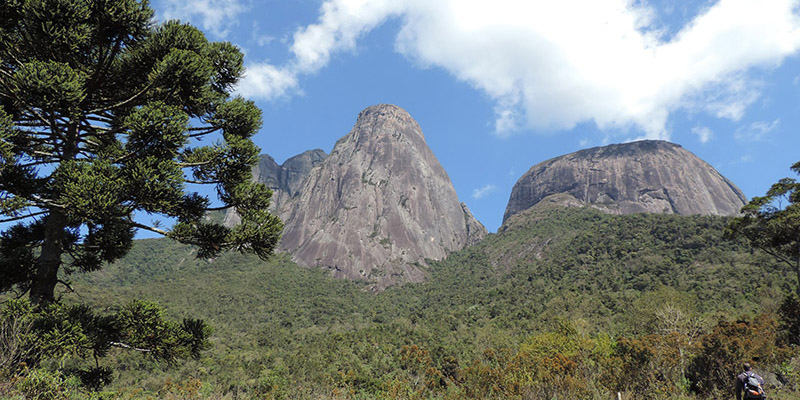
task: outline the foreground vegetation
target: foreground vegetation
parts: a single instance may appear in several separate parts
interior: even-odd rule
[[[110,349],[104,367],[115,366],[101,392],[94,392],[67,371],[94,363],[75,352],[42,363],[39,369],[19,371],[0,391],[6,395],[50,391],[64,398],[83,398],[90,395],[112,398],[513,398],[536,399],[567,398],[608,399],[621,392],[623,398],[702,399],[732,396],[733,379],[742,361],[751,361],[768,380],[770,399],[798,398],[800,365],[796,358],[797,301],[787,296],[794,289],[791,270],[767,256],[722,238],[726,218],[650,215],[610,216],[592,210],[537,207],[516,217],[500,233],[430,266],[428,282],[371,294],[362,284],[331,279],[321,271],[298,268],[285,254],[266,262],[239,254],[227,254],[210,261],[197,260],[193,248],[162,240],[140,240],[125,259],[93,274],[72,276],[75,293],[63,292],[62,304],[87,304],[113,315],[126,308],[134,298],[157,302],[170,319],[201,318],[214,329],[211,348],[193,359],[170,364],[131,350]]]

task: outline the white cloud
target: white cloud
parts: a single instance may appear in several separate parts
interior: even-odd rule
[[[692,129],[692,133],[698,136],[699,141],[704,144],[710,141],[713,136],[713,132],[707,127],[696,126]]]
[[[277,40],[274,36],[267,34],[262,33],[262,30],[258,21],[253,21],[250,34],[251,40],[261,47],[265,46]]]
[[[293,71],[276,67],[267,63],[261,64],[252,64],[247,66],[244,77],[240,81],[236,88],[236,92],[246,98],[266,98],[271,99],[283,97],[287,95],[298,88],[297,76]]]
[[[781,120],[777,119],[771,122],[763,121],[754,122],[746,126],[741,127],[736,130],[734,134],[735,139],[740,142],[756,142],[765,140],[769,135],[772,132],[778,128]]]
[[[186,21],[190,21],[201,26],[204,30],[209,31],[219,37],[223,37],[227,36],[228,30],[238,20],[238,16],[246,11],[249,7],[240,0],[163,0],[161,7],[163,14],[158,16],[165,20],[174,19],[178,19]]]
[[[330,58],[331,53],[338,51],[351,51],[355,49],[357,39],[383,22],[390,16],[398,14],[406,8],[407,1],[393,0],[328,0],[320,8],[321,15],[317,23],[298,29],[294,35],[291,50],[295,57],[294,67],[300,72],[307,73],[313,73],[326,65]]]
[[[253,34],[253,39],[258,45],[263,47],[264,46],[276,40],[274,36],[264,34],[262,35],[257,35]]]
[[[493,192],[497,189],[495,185],[489,184],[486,185],[478,189],[474,189],[472,193],[472,198],[477,200],[485,197]]]
[[[566,130],[581,122],[593,122],[601,129],[633,127],[643,132],[644,137],[668,139],[666,123],[670,113],[679,108],[708,112],[717,117],[738,120],[760,95],[758,81],[751,76],[753,67],[772,68],[800,49],[800,19],[797,14],[798,0],[721,0],[709,7],[669,39],[654,21],[657,12],[644,2],[627,0],[496,1],[462,0],[328,0],[323,3],[317,23],[297,29],[290,48],[294,59],[283,67],[272,69],[284,71],[294,83],[301,74],[312,74],[325,67],[335,53],[356,50],[358,39],[391,17],[402,21],[394,47],[420,67],[440,67],[490,96],[496,103],[496,131],[504,136],[517,129]],[[252,91],[252,96],[269,98],[282,90],[265,87],[263,93]]]
[[[741,72],[737,72],[724,81],[710,83],[699,93],[691,97],[685,104],[686,108],[704,110],[719,118],[726,118],[735,121],[740,120],[747,108],[758,100],[760,96],[760,90],[763,84],[755,79],[749,79]]]
[[[495,111],[497,117],[495,121],[495,132],[502,136],[505,136],[519,129],[519,121],[520,117],[514,109],[497,107]]]

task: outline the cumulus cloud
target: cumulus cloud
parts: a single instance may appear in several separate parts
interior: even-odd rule
[[[704,144],[710,141],[713,136],[713,133],[710,128],[698,126],[692,129],[692,133],[698,136],[699,141]]]
[[[338,51],[349,51],[355,49],[358,38],[383,22],[390,16],[398,14],[406,9],[406,2],[399,0],[331,0],[324,2],[320,10],[321,15],[317,23],[299,29],[294,35],[291,50],[295,57],[293,66],[298,72],[309,73],[315,72],[326,65],[330,59],[331,54]]]
[[[176,19],[187,20],[200,25],[204,30],[209,31],[219,37],[223,37],[227,36],[228,30],[238,19],[239,14],[247,11],[248,7],[240,0],[162,0],[161,4],[162,14],[160,17],[165,20],[172,19]]]
[[[496,186],[491,184],[488,184],[478,189],[474,189],[472,193],[472,198],[477,200],[483,198],[487,196],[496,190]]]
[[[736,130],[734,136],[737,141],[742,142],[757,142],[765,140],[771,132],[775,131],[780,126],[780,119],[769,122],[765,121],[760,121],[754,122],[746,126],[741,127]]]
[[[291,48],[293,60],[281,67],[251,71],[251,76],[280,70],[294,79],[275,80],[276,84],[287,81],[296,82],[300,74],[312,74],[325,67],[335,53],[356,49],[358,39],[391,17],[402,22],[394,47],[418,66],[442,68],[490,96],[496,102],[496,131],[502,135],[521,129],[552,130],[569,129],[582,122],[593,122],[602,129],[635,127],[647,138],[669,138],[665,125],[671,112],[683,108],[711,113],[717,117],[738,120],[759,95],[758,81],[750,74],[754,67],[772,68],[800,49],[800,23],[797,0],[721,0],[711,5],[669,38],[654,22],[655,11],[644,2],[626,0],[496,1],[438,0],[328,0],[323,3],[318,21],[295,31]],[[269,98],[297,86],[286,85],[250,93],[257,97]]]
[[[293,71],[289,69],[276,67],[267,63],[255,63],[247,66],[244,77],[240,81],[236,89],[237,93],[247,98],[266,98],[271,99],[283,97],[287,95],[298,88],[297,74]]]

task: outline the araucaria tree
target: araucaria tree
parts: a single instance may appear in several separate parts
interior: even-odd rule
[[[4,222],[0,242],[0,291],[29,292],[33,304],[53,303],[61,272],[91,271],[126,254],[137,229],[145,229],[198,247],[199,257],[211,257],[224,250],[233,249],[266,257],[272,252],[283,226],[267,209],[271,194],[265,186],[251,182],[251,167],[260,152],[250,138],[261,126],[260,110],[251,102],[228,94],[243,72],[241,52],[229,42],[209,42],[197,28],[173,21],[155,25],[147,0],[6,0],[0,3],[0,222]],[[232,229],[206,219],[208,210],[235,207],[243,222]],[[144,223],[137,215],[168,216],[178,221],[170,229]],[[193,192],[204,184],[216,191],[220,202],[215,208],[207,196]]]
[[[791,178],[784,178],[773,184],[764,197],[754,197],[742,210],[743,215],[734,219],[731,223],[726,234],[745,238],[752,246],[762,250],[789,266],[797,274],[798,283],[796,290],[800,295],[800,183]],[[790,168],[796,173],[800,174],[800,161]]]

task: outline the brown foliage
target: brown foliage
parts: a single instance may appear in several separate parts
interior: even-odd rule
[[[622,338],[617,341],[616,352],[622,363],[620,378],[621,388],[633,394],[635,398],[664,398],[677,393],[681,390],[686,366],[691,355],[698,346],[693,345],[687,336],[679,333],[674,332],[662,335],[655,334],[637,338]]]
[[[772,316],[762,314],[751,319],[743,318],[733,322],[720,321],[710,334],[704,335],[698,355],[694,360],[690,368],[689,373],[693,390],[701,394],[709,394],[722,391],[734,395],[735,376],[742,371],[742,362],[749,361],[757,369],[759,365],[767,366],[776,365],[790,356],[789,349],[777,345],[778,333],[778,323]]]

